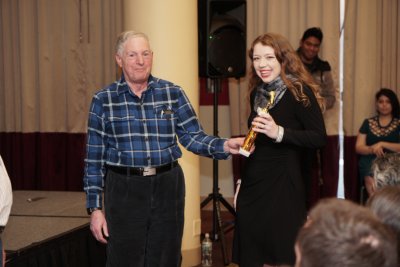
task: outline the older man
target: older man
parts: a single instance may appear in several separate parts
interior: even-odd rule
[[[200,124],[193,108],[182,88],[168,81],[157,78],[151,75],[153,55],[148,38],[145,34],[127,30],[118,37],[116,45],[116,62],[122,69],[122,78],[96,93],[93,98],[89,114],[87,148],[87,154],[85,162],[84,188],[87,194],[87,207],[91,217],[91,231],[97,240],[107,244],[107,266],[179,266],[181,258],[181,241],[183,232],[185,187],[184,176],[178,160],[182,155],[177,140],[188,150],[199,155],[211,157],[215,159],[227,159],[231,152],[237,154],[244,138],[224,139],[205,134]],[[104,188],[105,216],[102,210],[102,196]]]

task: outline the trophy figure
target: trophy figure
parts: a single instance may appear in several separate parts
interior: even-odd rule
[[[253,128],[251,128],[247,134],[243,144],[239,149],[239,153],[244,156],[249,157],[251,148],[253,145],[258,133],[253,130]],[[270,91],[269,94],[269,100],[265,107],[263,108],[258,108],[258,114],[263,113],[268,113],[269,110],[274,101],[275,95],[275,91]]]

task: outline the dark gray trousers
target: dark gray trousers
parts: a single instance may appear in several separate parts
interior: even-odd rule
[[[108,170],[105,181],[105,212],[109,233],[109,238],[107,248],[107,266],[111,267],[178,267],[181,263],[181,246],[183,231],[185,190],[184,175],[179,165],[169,171],[153,176],[126,176]]]

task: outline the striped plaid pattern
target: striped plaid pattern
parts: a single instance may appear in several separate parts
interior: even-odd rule
[[[176,160],[183,156],[176,139],[188,150],[199,155],[211,157],[215,159],[226,159],[229,155],[222,150],[225,139],[209,136],[205,134],[189,101],[182,88],[170,82],[150,76],[147,90],[142,95],[141,100],[132,93],[123,77],[118,81],[101,90],[94,95],[89,113],[87,144],[87,152],[85,162],[84,187],[88,198],[87,207],[101,207],[102,200],[101,196],[105,171],[105,164],[135,167],[150,167],[164,165]]]

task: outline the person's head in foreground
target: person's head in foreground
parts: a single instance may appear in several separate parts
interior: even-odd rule
[[[378,267],[393,267],[397,266],[397,241],[394,233],[390,228],[386,226],[367,208],[354,203],[350,201],[332,198],[322,200],[310,211],[309,220],[301,230],[299,231],[295,247],[296,255],[296,267]]]
[[[398,185],[396,186],[386,186],[377,190],[368,200],[366,204],[377,217],[385,224],[392,228],[396,233],[398,245],[398,258],[400,254],[400,246],[399,248],[400,240],[400,186]]]

